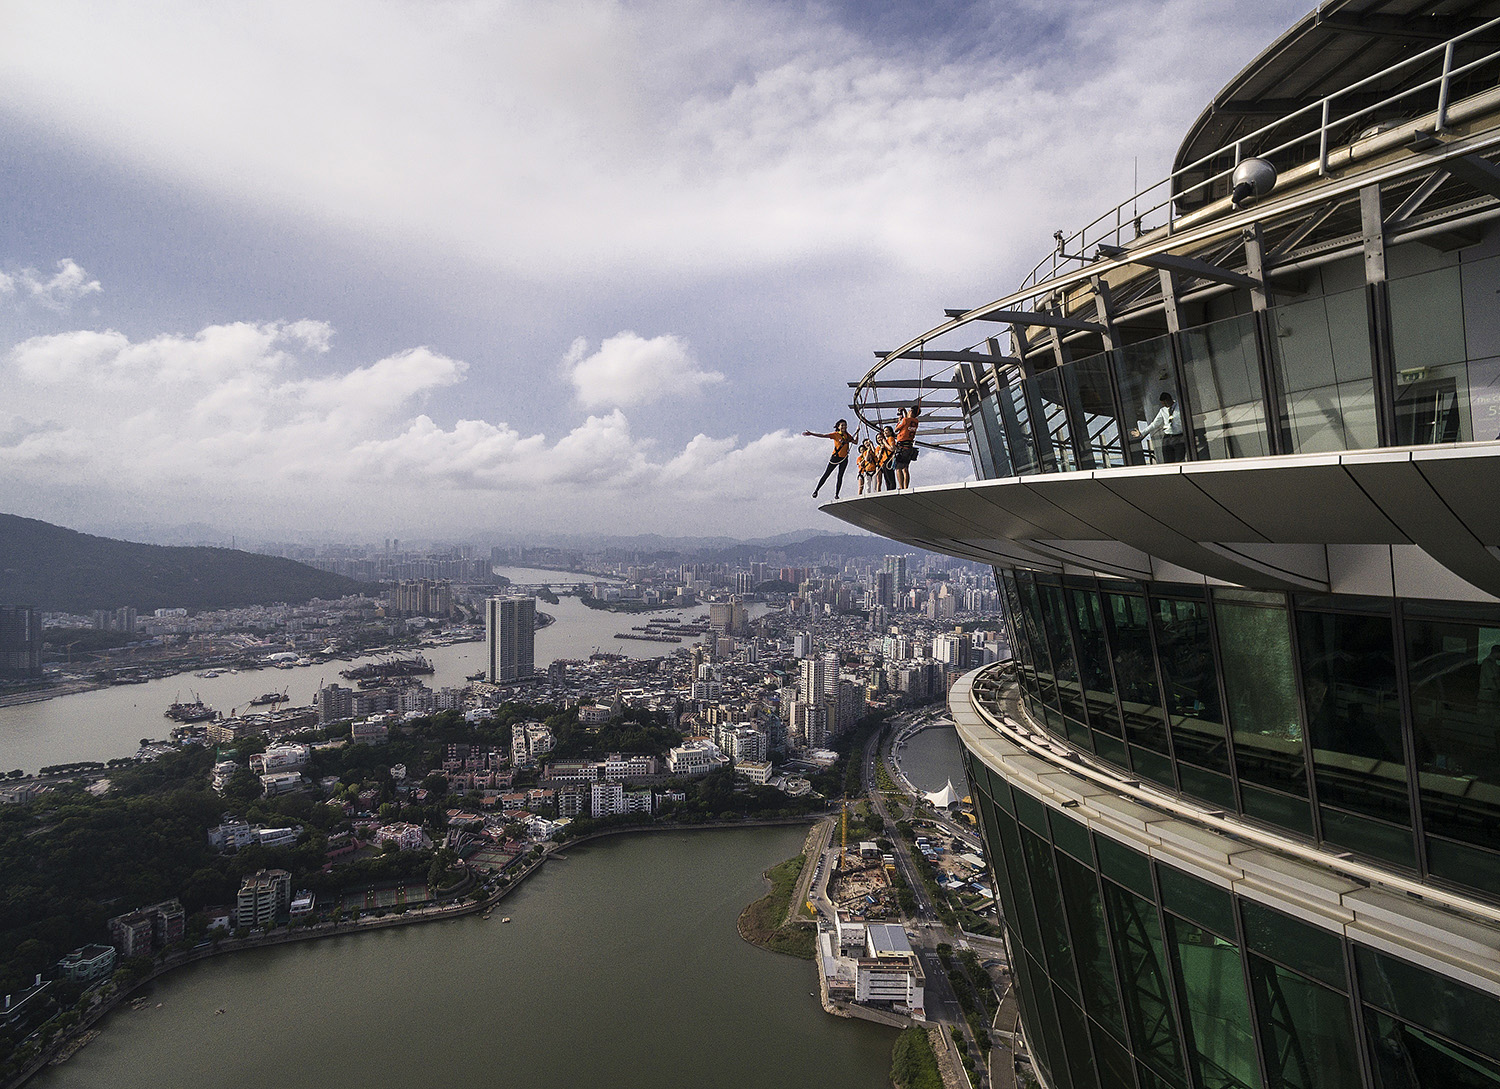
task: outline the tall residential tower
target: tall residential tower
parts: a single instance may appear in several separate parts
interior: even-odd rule
[[[492,683],[507,683],[530,678],[534,671],[534,639],[536,598],[489,598],[486,604],[486,629],[488,656],[486,679]]]

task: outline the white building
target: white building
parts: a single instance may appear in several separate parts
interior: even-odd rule
[[[887,924],[869,924],[866,928],[866,956],[859,959],[856,981],[856,1001],[889,1004],[913,1010],[923,1010],[925,978],[919,961],[911,947],[901,926]]]
[[[604,762],[604,775],[606,780],[616,780],[648,777],[658,773],[657,758],[648,755],[632,754],[610,754]]]
[[[252,771],[259,774],[305,767],[310,757],[310,749],[306,745],[291,743],[270,746],[262,753],[250,756],[250,766]],[[261,766],[256,767],[259,759]]]
[[[625,797],[622,783],[618,781],[600,781],[592,783],[591,815],[596,818],[625,814]]]
[[[703,775],[728,761],[710,741],[695,741],[670,749],[667,759],[669,772],[674,775]]]
[[[400,850],[413,850],[431,846],[430,840],[419,826],[406,822],[398,822],[377,827],[371,841],[381,845],[387,842],[394,842]]]
[[[299,771],[278,771],[261,775],[260,779],[265,795],[269,797],[298,790],[304,778]]]
[[[736,760],[736,772],[755,785],[765,785],[770,781],[773,765],[768,761],[740,761]]]

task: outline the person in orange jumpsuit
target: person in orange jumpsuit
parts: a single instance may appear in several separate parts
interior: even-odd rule
[[[816,498],[821,488],[831,474],[837,469],[834,498],[838,499],[847,466],[850,448],[853,440],[847,429],[846,420],[841,419],[836,422],[833,432],[827,433],[803,432],[803,436],[825,438],[833,440],[834,446],[829,462],[812,495]]]
[[[913,405],[898,420],[895,430],[895,474],[897,487],[903,490],[910,487],[909,464],[916,459],[915,438],[919,423],[920,405]]]

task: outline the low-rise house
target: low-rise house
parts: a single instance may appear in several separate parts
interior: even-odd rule
[[[117,957],[116,950],[111,946],[95,944],[90,944],[71,951],[58,961],[58,970],[62,977],[71,981],[87,983],[106,978],[113,972]]]

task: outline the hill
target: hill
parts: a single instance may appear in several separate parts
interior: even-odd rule
[[[143,612],[160,608],[212,609],[279,602],[298,603],[317,597],[326,599],[370,591],[373,587],[290,560],[220,548],[163,546],[135,543],[88,535],[37,520],[0,513],[0,602],[40,606],[45,609],[81,613],[130,605]]]

